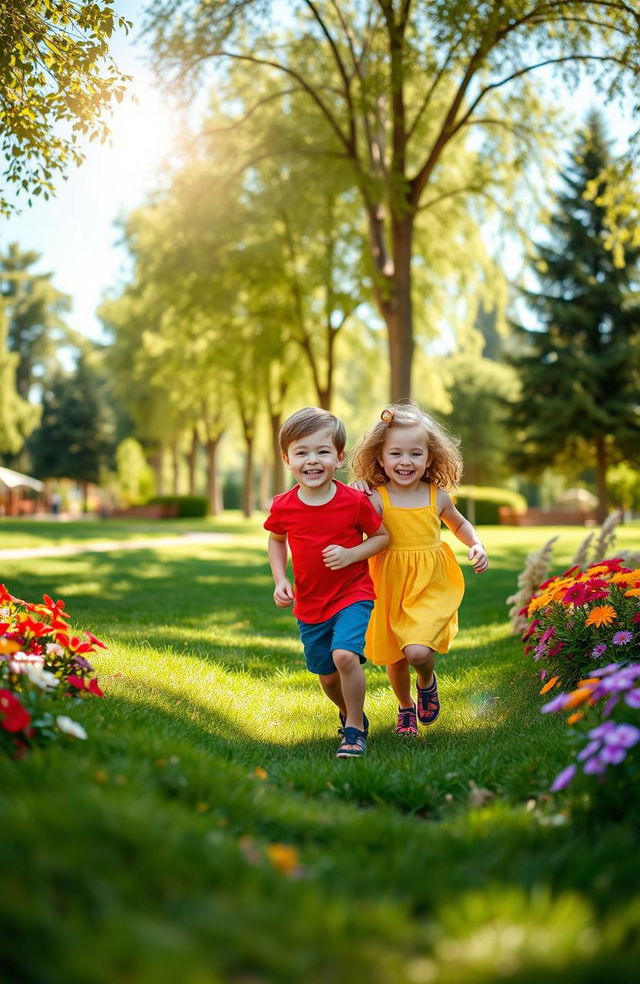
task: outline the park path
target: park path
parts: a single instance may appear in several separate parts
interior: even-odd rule
[[[58,544],[53,543],[37,547],[31,547],[0,549],[0,560],[7,559],[32,558],[52,556],[68,556],[81,553],[118,551],[160,546],[164,547],[181,546],[196,544],[209,544],[223,542],[231,538],[233,534],[227,533],[199,532],[189,532],[172,536],[161,536],[130,539],[119,541],[115,540],[103,541],[88,541],[84,543]]]

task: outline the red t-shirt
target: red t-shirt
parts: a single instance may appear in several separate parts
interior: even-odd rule
[[[375,599],[375,594],[369,573],[367,560],[359,561],[339,570],[330,570],[323,562],[322,551],[327,545],[334,544],[350,548],[362,542],[363,534],[369,536],[375,533],[381,525],[380,517],[364,494],[336,481],[336,493],[329,502],[315,507],[306,503],[298,497],[298,486],[274,498],[269,515],[263,527],[277,535],[286,535],[291,553],[295,580],[293,612],[301,621],[315,623],[324,621],[354,602]]]

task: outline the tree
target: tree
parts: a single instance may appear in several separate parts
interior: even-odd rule
[[[114,0],[9,0],[0,0],[0,119],[1,151],[6,163],[4,176],[17,192],[49,198],[54,192],[54,172],[64,172],[69,162],[80,164],[84,157],[78,145],[82,138],[106,140],[109,132],[103,116],[113,99],[122,100],[126,80],[108,56],[108,43],[117,27],[128,31],[130,23],[113,12]],[[14,205],[0,192],[0,214],[11,212]]]
[[[56,289],[51,282],[51,274],[38,274],[31,269],[40,258],[37,252],[21,250],[16,243],[11,243],[5,253],[0,255],[0,294],[9,318],[8,341],[9,349],[16,354],[16,373],[18,392],[23,399],[28,399],[34,383],[41,382],[56,371],[60,347],[64,344],[81,343],[77,336],[72,334],[61,318],[71,308],[71,302],[69,297]]]
[[[538,246],[532,265],[542,290],[523,292],[528,305],[537,318],[535,326],[516,326],[520,350],[511,360],[519,374],[522,386],[521,398],[513,404],[510,419],[520,447],[514,458],[515,466],[531,473],[568,457],[588,461],[595,468],[600,520],[607,514],[607,472],[609,465],[624,459],[640,465],[640,304],[636,298],[640,277],[640,247],[629,248],[621,262],[616,263],[603,204],[597,201],[607,190],[598,178],[606,168],[609,183],[615,181],[615,170],[600,117],[591,113],[584,129],[578,135],[570,166],[562,175],[564,186],[549,226],[550,244]],[[586,196],[593,183],[599,184],[599,194]]]
[[[486,2],[475,0],[336,0],[322,5],[313,0],[292,0],[286,30],[277,30],[268,15],[273,5],[266,0],[155,0],[149,4],[149,23],[154,33],[154,52],[163,67],[175,66],[177,78],[194,82],[210,62],[244,64],[252,78],[258,69],[281,75],[281,99],[308,102],[324,124],[326,156],[348,160],[367,220],[377,305],[388,330],[392,399],[410,396],[414,338],[412,284],[412,262],[416,227],[457,196],[491,198],[495,191],[504,201],[508,173],[523,166],[540,140],[549,112],[530,83],[531,72],[547,66],[560,69],[566,81],[576,81],[580,67],[588,67],[608,96],[620,91],[624,81],[640,87],[640,15],[635,4],[623,0],[556,3],[545,0]],[[477,149],[475,161],[460,181],[454,164],[472,131]],[[249,127],[269,100],[260,96],[245,108]],[[301,140],[297,151],[308,150]]]
[[[102,469],[112,467],[116,440],[114,419],[111,408],[106,399],[104,377],[84,354],[78,358],[74,373],[70,375],[59,374],[44,392],[42,422],[30,439],[29,448],[32,455],[36,475],[46,479],[64,477],[77,480],[83,488],[86,502],[87,483],[98,483]]]
[[[8,327],[5,306],[0,299],[0,455],[16,455],[21,451],[26,439],[36,426],[40,417],[39,408],[30,404],[20,396],[16,384],[16,373],[18,361],[18,355],[9,351],[7,345]]]

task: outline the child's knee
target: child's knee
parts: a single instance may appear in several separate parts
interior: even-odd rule
[[[360,666],[360,657],[355,653],[349,651],[337,649],[333,651],[332,656],[338,672],[343,672],[353,670],[356,666]]]
[[[418,667],[427,667],[432,668],[435,662],[435,652],[429,647],[418,645],[410,645],[404,648],[404,654],[407,661],[411,666]]]

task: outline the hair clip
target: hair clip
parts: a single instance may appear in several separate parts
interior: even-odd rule
[[[385,409],[380,413],[380,418],[383,422],[389,426],[393,423],[394,417],[394,411],[389,409]]]

